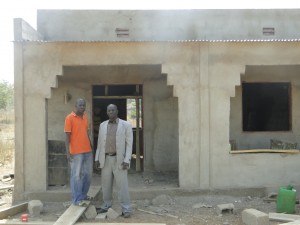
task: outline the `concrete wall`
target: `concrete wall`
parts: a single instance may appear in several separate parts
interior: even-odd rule
[[[300,66],[291,65],[287,66],[283,65],[271,66],[257,66],[250,66],[246,67],[245,75],[241,75],[242,81],[253,82],[291,82],[291,117],[292,131],[276,132],[242,132],[242,99],[241,86],[236,87],[235,97],[231,98],[230,123],[230,139],[236,140],[238,149],[270,149],[270,139],[276,139],[288,141],[297,144],[299,148],[300,125],[299,121],[300,115],[300,107],[298,99],[300,98],[300,75]]]
[[[20,197],[22,192],[46,191],[46,130],[50,138],[59,138],[48,127],[53,121],[53,129],[62,133],[62,122],[65,115],[70,112],[72,105],[63,105],[63,94],[67,89],[73,96],[80,95],[90,98],[90,84],[98,84],[127,82],[144,83],[145,98],[145,140],[146,152],[152,154],[146,164],[156,169],[162,167],[163,163],[159,156],[160,151],[169,154],[177,149],[175,144],[170,144],[170,149],[166,149],[166,144],[159,138],[167,129],[170,133],[170,141],[176,140],[176,131],[170,131],[177,126],[168,120],[163,126],[156,126],[166,118],[164,112],[168,113],[178,108],[178,166],[180,187],[203,189],[213,188],[258,187],[277,186],[288,183],[299,185],[300,176],[298,172],[300,155],[278,154],[245,154],[233,155],[229,153],[231,97],[240,96],[235,87],[241,83],[241,74],[245,74],[245,66],[268,65],[300,65],[300,44],[296,42],[226,43],[98,43],[16,43],[16,65],[15,80],[20,80],[16,87],[16,91],[23,99],[16,101],[16,121],[16,163],[23,163],[24,172],[16,166],[16,173],[22,174],[21,179],[16,180],[16,196]],[[160,82],[156,81],[163,74],[167,74],[167,85],[173,86],[173,96],[178,98],[178,107],[175,100]],[[121,76],[110,76],[113,70],[124,71]],[[154,87],[161,91],[159,95],[150,97]],[[175,169],[176,157],[168,169]],[[98,74],[92,67],[103,66]],[[175,111],[169,118],[174,121],[177,116]],[[48,109],[51,113],[47,115],[46,99],[49,99]],[[293,127],[298,127],[298,120],[294,120]],[[89,113],[91,98],[88,102]],[[138,73],[144,76],[132,76]],[[27,162],[36,161],[34,165]],[[62,75],[58,80],[56,75]],[[109,76],[109,80],[102,79]],[[152,65],[162,65],[157,67]]]
[[[257,39],[290,39],[299,38],[300,32],[300,9],[234,9],[228,10],[214,9],[206,10],[204,10],[38,10],[37,15],[38,20],[37,27],[38,31],[44,36],[45,40],[64,41],[93,41],[97,40],[138,41],[143,40],[150,41],[187,40],[226,40]],[[274,35],[263,35],[263,28],[274,28]],[[116,29],[129,30],[121,33],[128,33],[118,38]]]
[[[74,101],[79,97],[84,97],[87,101],[87,107],[86,112],[91,120],[92,85],[115,84],[143,84],[143,101],[144,113],[143,117],[144,133],[144,150],[145,154],[144,161],[144,171],[178,171],[178,112],[177,99],[173,97],[172,87],[167,86],[166,77],[161,74],[161,67],[157,65],[149,66],[143,66],[125,65],[123,66],[102,66],[66,67],[64,70],[64,75],[58,79],[58,88],[52,90],[51,98],[48,101],[48,140],[64,140],[64,135],[63,128],[65,116],[73,110],[74,106]],[[64,96],[67,91],[73,97],[66,105],[64,101]]]
[[[249,43],[243,44],[216,44],[210,46],[209,62],[210,62],[210,123],[210,152],[210,166],[211,170],[210,177],[211,186],[215,188],[238,187],[263,187],[284,185],[288,183],[299,184],[300,175],[296,172],[299,170],[299,154],[294,155],[284,154],[270,154],[266,153],[254,154],[243,154],[233,155],[229,154],[229,147],[225,147],[226,143],[229,139],[230,98],[235,96],[235,87],[240,85],[241,74],[246,74],[245,79],[252,76],[247,76],[246,66],[267,65],[295,65],[299,64],[298,58],[299,56],[298,48],[300,47],[298,43],[259,43],[255,44]],[[270,76],[262,77],[267,74],[260,74],[260,78],[269,80]],[[298,126],[297,120],[294,120],[293,129]],[[296,96],[292,96],[293,99],[297,97],[297,93],[295,91]]]

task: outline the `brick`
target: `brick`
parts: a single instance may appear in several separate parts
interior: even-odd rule
[[[235,212],[235,208],[233,204],[231,203],[227,203],[229,204],[223,204],[217,205],[217,209],[215,210],[217,210],[217,214],[220,215],[221,215],[223,211],[227,211],[233,213]]]
[[[28,206],[28,210],[30,214],[31,215],[35,217],[39,216],[43,208],[43,203],[39,200],[31,200],[30,202],[29,200]]]
[[[249,225],[269,225],[269,218],[267,214],[263,212],[259,211],[255,209],[246,209],[242,211],[242,220],[244,224]]]
[[[86,210],[84,213],[84,215],[86,218],[87,219],[95,219],[95,218],[97,215],[96,209],[94,205],[90,205]]]

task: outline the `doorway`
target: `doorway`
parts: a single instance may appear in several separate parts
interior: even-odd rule
[[[106,109],[109,104],[115,104],[118,109],[118,117],[131,123],[133,130],[133,144],[131,164],[131,168],[137,171],[143,171],[144,150],[143,143],[143,100],[143,90],[142,85],[136,84],[131,85],[95,85],[92,87],[93,103],[93,114],[92,118],[93,124],[93,148],[95,153],[97,147],[97,143],[99,128],[100,123],[108,119],[108,117],[106,113]]]

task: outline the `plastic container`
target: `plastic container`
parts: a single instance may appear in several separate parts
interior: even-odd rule
[[[276,208],[278,213],[284,213],[291,214],[295,213],[296,195],[296,191],[290,184],[289,186],[280,188],[277,197],[277,203]]]
[[[22,214],[21,217],[21,221],[24,222],[28,222],[28,214]]]

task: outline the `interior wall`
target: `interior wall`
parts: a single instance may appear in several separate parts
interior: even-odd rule
[[[79,97],[85,98],[87,102],[86,112],[90,119],[90,126],[92,126],[92,114],[92,93],[91,91],[92,85],[115,84],[143,84],[143,96],[144,116],[143,120],[144,138],[144,170],[153,171],[178,171],[178,113],[177,98],[172,97],[172,87],[166,85],[166,76],[162,75],[159,66],[147,67],[140,66],[138,70],[136,67],[124,66],[121,67],[115,66],[94,67],[74,68],[70,67],[64,69],[64,75],[58,79],[58,88],[52,90],[51,98],[48,101],[48,140],[59,140],[64,141],[65,136],[63,129],[65,116],[73,110],[74,106],[74,101]],[[65,104],[64,96],[67,91],[73,98]],[[125,72],[127,77],[120,82],[120,77],[124,76]]]
[[[299,143],[300,127],[299,121],[300,111],[300,105],[298,100],[300,96],[300,66],[292,66],[248,66],[245,75],[241,75],[241,80],[247,82],[291,82],[291,119],[292,129],[289,131],[258,132],[244,132],[242,128],[242,89],[240,85],[236,87],[235,97],[231,98],[230,113],[230,139],[236,141],[237,149],[270,149],[270,139],[276,139],[296,143],[299,149]]]

